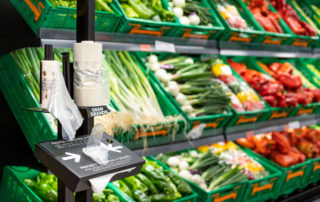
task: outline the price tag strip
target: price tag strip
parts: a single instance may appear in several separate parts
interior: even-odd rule
[[[172,43],[164,42],[156,40],[155,43],[155,48],[156,50],[161,52],[161,51],[165,52],[169,52],[174,53],[176,52],[175,45]]]
[[[144,163],[143,159],[107,134],[103,134],[103,142],[109,150],[108,155],[108,161],[107,165],[102,166],[96,163],[82,152],[82,149],[87,146],[88,139],[89,135],[82,136],[71,141],[61,140],[39,143],[36,145],[35,156],[47,167],[51,169],[49,170],[59,178],[71,191],[76,192],[86,190],[91,188],[89,181],[90,179],[127,169],[134,168],[128,172],[121,172],[113,177],[112,181],[134,175],[139,173],[141,168]]]

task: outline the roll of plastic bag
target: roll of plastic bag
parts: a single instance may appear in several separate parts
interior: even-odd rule
[[[74,46],[74,96],[76,104],[81,107],[92,107],[106,105],[110,102],[109,90],[110,91],[108,83],[109,83],[108,71],[104,68],[102,68],[102,64],[104,56],[102,53],[102,44],[91,41],[83,41],[80,43],[75,43]]]

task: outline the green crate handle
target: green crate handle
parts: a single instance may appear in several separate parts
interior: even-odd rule
[[[298,177],[302,177],[304,176],[305,168],[308,166],[303,166],[302,169],[295,172],[294,172],[291,170],[287,172],[286,182],[287,182],[292,179]]]
[[[217,128],[218,124],[219,126],[220,121],[226,120],[224,119],[226,118],[219,118],[214,121],[216,122],[204,123],[206,124],[206,128],[213,128],[213,129]],[[192,124],[192,128],[196,128],[195,127],[201,124],[201,121],[193,121]]]
[[[130,31],[129,33],[130,35],[135,34],[144,34],[149,35],[162,36],[165,29],[173,29],[170,27],[161,27],[159,31],[159,28],[144,28],[144,26],[142,30],[142,25],[140,24],[132,23],[128,24],[133,27]]]
[[[39,1],[37,6],[32,3],[31,0],[24,0],[27,5],[29,6],[30,10],[34,13],[35,17],[34,19],[35,21],[39,21],[40,18],[42,14],[42,10],[41,8],[45,9],[44,8],[44,5]]]
[[[221,196],[220,198],[220,193],[218,193],[214,195],[213,195],[210,197],[214,198],[213,202],[221,202],[226,201],[230,199],[236,199],[238,194],[238,191],[236,191],[242,187],[242,185],[240,185],[236,187],[232,190],[234,191],[224,196]]]
[[[252,188],[251,196],[253,196],[257,193],[268,189],[271,190],[272,190],[272,189],[274,185],[274,181],[275,181],[279,178],[277,177],[273,178],[270,181],[270,183],[260,186],[259,187],[259,183],[252,184],[253,190]]]
[[[315,106],[311,108],[303,108],[307,106],[301,106],[301,108],[299,110],[296,115],[308,114],[312,114],[316,108]]]
[[[315,172],[320,169],[320,165],[318,161],[316,162],[314,162],[314,166],[312,171]]]
[[[183,33],[181,38],[196,38],[203,39],[207,40],[209,38],[210,34],[218,33],[216,32],[218,31],[202,31],[199,33],[196,32],[198,31],[193,31],[195,30],[185,28],[184,30],[183,28]]]

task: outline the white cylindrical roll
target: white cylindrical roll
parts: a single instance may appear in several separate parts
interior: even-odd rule
[[[105,105],[107,104],[107,93],[104,80],[109,78],[102,78],[102,62],[103,58],[102,49],[102,44],[91,41],[82,41],[84,42],[74,44],[74,98],[75,102],[78,106],[85,107],[91,107]]]
[[[90,87],[83,88],[76,86],[74,86],[74,98],[75,102],[78,106],[85,107],[92,107],[104,105],[106,104],[103,101],[107,100],[107,94],[104,87],[94,87],[90,88]]]
[[[57,78],[57,70],[59,70],[59,64],[57,61],[51,60],[43,60],[41,61],[42,73],[41,71],[42,76],[41,85],[42,85],[41,94],[41,108],[46,109],[48,109],[51,97],[53,93],[54,87],[55,82]]]

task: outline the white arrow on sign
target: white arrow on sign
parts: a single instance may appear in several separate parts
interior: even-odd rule
[[[81,156],[77,154],[66,152],[65,151],[66,156],[67,154],[68,156],[62,158],[62,160],[66,160],[64,161],[68,160],[75,159],[73,160],[77,163],[81,162],[80,161]]]

